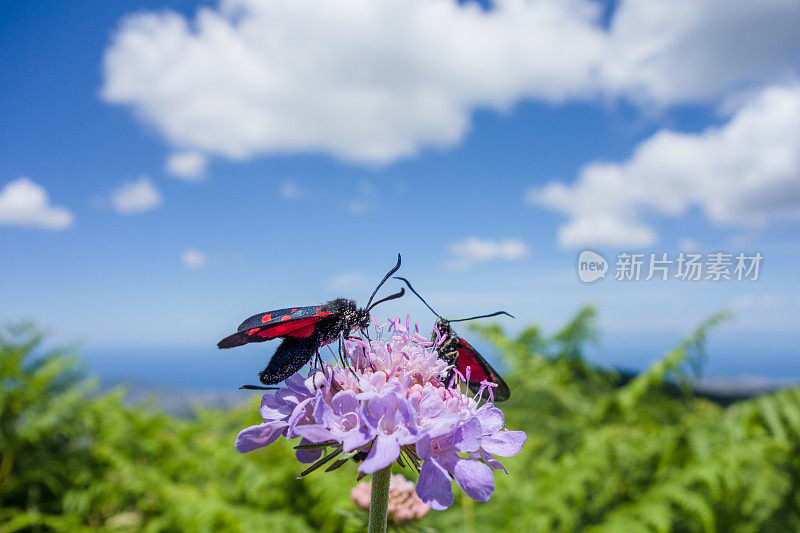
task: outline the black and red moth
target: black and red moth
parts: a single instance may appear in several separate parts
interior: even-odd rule
[[[365,308],[358,308],[354,301],[340,298],[315,306],[280,309],[257,314],[246,319],[238,328],[237,332],[221,340],[217,346],[221,349],[231,348],[254,342],[262,342],[278,338],[283,339],[270,360],[266,368],[259,373],[259,379],[265,385],[273,385],[285,380],[303,367],[317,352],[319,348],[336,340],[348,336],[355,330],[366,330],[370,323],[370,310],[380,303],[403,296],[404,289],[374,303],[372,301],[378,291],[388,278],[399,269],[401,262],[400,254],[398,254],[397,263],[384,277],[372,294]],[[259,388],[252,385],[245,388]]]
[[[438,349],[440,358],[453,365],[466,379],[469,366],[469,378],[468,385],[471,391],[477,392],[483,380],[496,384],[492,391],[495,402],[506,401],[510,396],[510,391],[506,383],[484,358],[465,340],[458,336],[451,326],[451,322],[459,322],[501,315],[514,316],[504,311],[500,311],[490,314],[454,320],[447,320],[437,313],[415,290],[407,279],[400,277],[394,278],[405,282],[409,288],[437,317],[431,340],[436,343],[438,337],[443,339]],[[453,374],[447,376],[448,381]]]

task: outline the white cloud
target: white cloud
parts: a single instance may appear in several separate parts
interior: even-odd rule
[[[589,245],[627,246],[642,247],[653,243],[656,239],[656,233],[650,228],[629,218],[615,214],[600,214],[590,216],[578,216],[563,226],[558,231],[558,241],[561,246],[568,248],[572,248]]]
[[[475,237],[470,237],[451,243],[449,247],[451,258],[444,266],[450,270],[468,270],[481,263],[498,260],[512,261],[521,259],[529,255],[529,248],[523,241],[511,239],[495,241],[482,239]]]
[[[377,190],[373,183],[367,180],[361,180],[358,184],[356,194],[345,202],[345,208],[352,216],[361,216],[373,211],[375,205]]]
[[[166,165],[166,169],[169,174],[180,179],[191,181],[198,181],[204,178],[208,162],[207,158],[204,154],[193,151],[177,152],[172,154],[167,158]]]
[[[187,249],[182,252],[181,257],[181,263],[185,268],[193,270],[200,269],[206,265],[207,261],[205,254],[195,249]]]
[[[26,177],[21,177],[6,184],[0,191],[0,224],[58,230],[65,229],[72,225],[74,217],[70,211],[62,206],[50,206],[46,190]]]
[[[127,214],[142,212],[150,210],[156,207],[162,203],[162,197],[159,191],[153,184],[149,177],[143,176],[137,180],[130,182],[124,184],[111,195],[111,202],[114,208],[120,213]]]
[[[363,273],[351,271],[349,272],[342,272],[332,277],[328,282],[328,286],[331,290],[347,292],[352,292],[367,286],[367,279]]]
[[[779,220],[800,219],[800,83],[767,88],[738,110],[726,124],[693,135],[663,129],[640,144],[628,160],[618,163],[595,162],[584,166],[574,184],[555,182],[529,189],[527,203],[548,207],[562,212],[571,218],[559,231],[559,243],[566,248],[593,245],[647,246],[656,241],[656,232],[640,219],[644,212],[677,217],[696,206],[715,224],[759,227]]]
[[[192,19],[171,11],[143,12],[126,17],[105,54],[103,97],[109,102],[127,105],[146,123],[155,127],[172,146],[239,159],[260,154],[322,152],[350,161],[379,163],[413,155],[424,147],[447,147],[459,142],[467,130],[474,109],[504,110],[523,98],[550,102],[623,96],[639,102],[661,105],[714,98],[794,72],[800,55],[800,3],[794,0],[622,0],[608,28],[602,24],[601,5],[593,0],[497,0],[488,12],[473,3],[460,5],[452,0],[292,0],[222,0],[217,8],[200,7]]]
[[[797,31],[800,20],[800,4],[794,0],[767,0],[755,2],[748,0],[627,0],[621,2],[613,18],[608,36],[608,51],[603,63],[604,84],[611,93],[625,94],[634,100],[664,104],[712,99],[731,90],[737,91],[750,84],[765,85],[797,72],[797,64],[800,59],[800,36]]]
[[[281,197],[287,200],[295,200],[303,198],[306,194],[305,192],[295,180],[285,180],[280,184],[279,189],[279,193]]]

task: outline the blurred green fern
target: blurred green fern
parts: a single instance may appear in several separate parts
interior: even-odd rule
[[[428,515],[424,525],[442,531],[462,529],[466,521],[477,531],[764,531],[800,530],[800,388],[787,389],[723,407],[704,399],[670,393],[666,387],[682,382],[701,365],[706,334],[726,315],[715,315],[647,370],[626,383],[612,372],[597,370],[585,361],[585,349],[598,340],[595,310],[589,306],[551,337],[532,326],[512,339],[496,324],[474,328],[502,353],[513,397],[503,407],[509,427],[526,430],[529,439],[522,453],[506,462],[511,475],[496,474],[497,491],[492,501],[463,509],[459,497],[453,510]],[[43,351],[41,335],[29,326],[0,331],[0,531],[248,531],[270,529],[278,531],[356,531],[361,522],[347,518],[353,509],[348,496],[356,475],[352,464],[332,473],[295,479],[300,467],[285,441],[244,456],[231,446],[238,430],[259,421],[256,396],[244,407],[228,410],[198,409],[193,420],[179,419],[147,406],[127,407],[122,390],[97,396],[75,357],[63,350]]]

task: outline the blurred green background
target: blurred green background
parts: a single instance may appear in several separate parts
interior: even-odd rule
[[[629,377],[593,367],[582,358],[585,348],[597,339],[594,308],[585,308],[555,335],[546,336],[534,325],[512,339],[497,325],[472,327],[501,352],[513,398],[502,405],[508,428],[525,430],[529,438],[521,454],[503,461],[511,475],[496,472],[496,491],[490,503],[473,503],[454,485],[457,504],[445,512],[432,512],[417,526],[441,531],[573,531],[779,531],[800,529],[798,478],[800,474],[800,387],[743,399],[720,396],[705,398],[694,395],[688,379],[701,363],[706,333],[726,315],[714,315],[645,372]],[[295,479],[302,469],[286,439],[246,455],[234,451],[233,441],[239,429],[259,422],[257,393],[240,406],[225,410],[198,407],[190,417],[177,417],[163,412],[154,399],[129,406],[123,390],[99,394],[81,369],[80,359],[67,351],[42,349],[42,337],[30,326],[6,329],[0,338],[0,531],[70,531],[93,530],[136,531],[357,531],[363,526],[348,493],[356,481],[355,463],[326,474],[318,470],[304,479]]]

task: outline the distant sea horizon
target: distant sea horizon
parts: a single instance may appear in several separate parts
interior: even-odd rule
[[[278,343],[270,342],[223,351],[213,347],[86,347],[78,350],[90,372],[102,382],[113,383],[133,382],[203,391],[234,391],[242,384],[257,383],[257,374],[265,365]],[[735,339],[710,339],[707,346],[707,358],[703,365],[702,376],[704,380],[724,382],[736,381],[778,385],[800,382],[800,333],[793,335],[764,336]],[[599,366],[632,372],[642,371],[676,345],[679,339],[671,335],[634,334],[630,335],[603,335],[600,345],[587,349],[587,359]],[[472,336],[470,342],[502,373],[503,367],[494,348]]]

